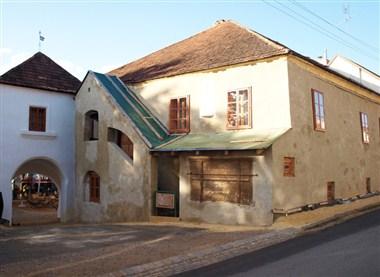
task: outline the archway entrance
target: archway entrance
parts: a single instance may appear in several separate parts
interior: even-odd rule
[[[11,181],[12,191],[12,225],[19,225],[42,224],[58,222],[60,217],[60,206],[61,198],[60,191],[62,175],[58,167],[51,161],[41,158],[25,161],[16,171]]]

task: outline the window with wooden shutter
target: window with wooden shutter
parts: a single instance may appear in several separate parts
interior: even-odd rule
[[[131,160],[133,160],[133,143],[127,135],[120,131],[120,130],[109,127],[108,130],[108,141],[111,142],[115,143],[120,149],[124,151]]]
[[[252,127],[251,120],[251,116],[252,112],[251,107],[251,88],[238,89],[240,90],[229,91],[227,94],[227,129],[244,129]]]
[[[46,108],[38,107],[29,107],[29,131],[33,131],[44,132],[46,131]]]
[[[191,186],[190,197],[192,201],[197,201],[202,202],[207,201],[236,203],[244,205],[251,205],[253,201],[252,198],[253,191],[252,184],[252,160],[248,159],[190,159],[190,174],[191,178],[190,182]]]
[[[316,90],[312,90],[312,94],[313,112],[314,129],[319,131],[323,131],[326,130],[325,119],[324,98],[324,97],[323,93]]]
[[[170,100],[169,111],[169,131],[172,133],[186,133],[190,131],[190,98],[188,95],[187,97],[183,97],[175,98]]]
[[[88,173],[89,191],[89,201],[91,202],[95,202],[99,203],[100,201],[100,178],[98,174],[92,171]]]
[[[368,144],[370,139],[369,138],[369,132],[368,115],[366,113],[360,112],[360,120],[361,124],[362,138],[363,143]]]
[[[294,177],[295,175],[295,158],[293,157],[284,157],[283,174],[286,177]]]

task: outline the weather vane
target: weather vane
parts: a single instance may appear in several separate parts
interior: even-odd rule
[[[45,40],[45,37],[41,35],[43,34],[41,33],[43,32],[39,31],[39,51],[41,51],[41,42]]]

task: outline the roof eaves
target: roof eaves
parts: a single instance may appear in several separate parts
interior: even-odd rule
[[[73,90],[68,90],[53,88],[41,86],[24,85],[7,81],[3,80],[0,79],[0,84],[22,87],[28,88],[37,89],[54,92],[62,93],[66,94],[70,94],[75,95],[77,91]]]
[[[290,52],[288,48],[287,50],[282,52],[280,51],[274,51],[273,54],[269,53],[270,54],[263,56],[262,54],[261,56],[257,58],[253,58],[241,61],[232,62],[224,63],[221,64],[216,66],[212,66],[205,68],[196,70],[186,71],[178,73],[170,73],[155,77],[144,79],[135,79],[133,80],[129,79],[124,79],[120,77],[123,82],[129,84],[136,84],[148,81],[159,80],[157,79],[167,78],[189,74],[202,72],[206,72],[212,70],[216,70],[224,68],[229,66],[233,67],[243,65],[247,63],[255,62],[263,60],[270,58],[273,58],[286,55]]]
[[[378,96],[380,96],[380,94],[374,90],[371,89],[347,77],[341,74],[336,71],[331,69],[327,66],[325,66],[316,61],[311,58],[307,57],[292,50],[289,53],[289,55],[293,55],[302,59],[328,72],[346,80],[364,89],[369,91],[369,92]]]

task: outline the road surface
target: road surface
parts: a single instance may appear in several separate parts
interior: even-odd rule
[[[312,233],[268,248],[233,258],[226,261],[181,274],[179,276],[266,276],[323,276],[327,277],[342,276],[352,276],[356,277],[367,276],[371,277],[380,276],[380,210],[377,210],[316,233]]]

